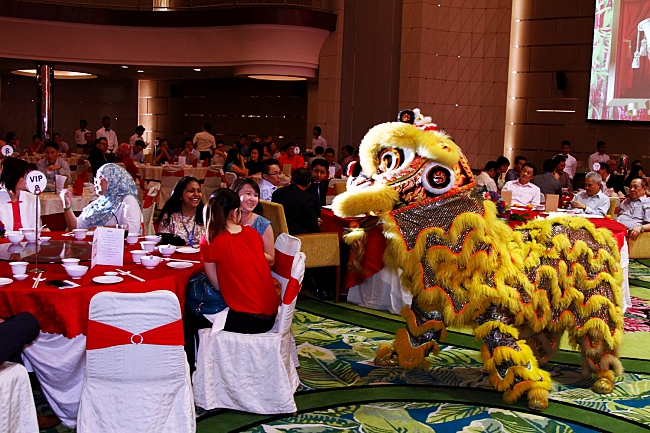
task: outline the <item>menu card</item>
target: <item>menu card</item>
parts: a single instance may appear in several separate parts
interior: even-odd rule
[[[511,206],[512,200],[512,191],[501,191],[501,196],[506,204],[506,205]]]
[[[124,264],[124,240],[125,230],[115,228],[97,227],[94,232],[91,257],[91,269],[96,265],[108,265],[120,267]]]
[[[545,206],[545,210],[548,212],[553,212],[557,211],[559,203],[559,195],[553,194],[548,194],[546,195]]]

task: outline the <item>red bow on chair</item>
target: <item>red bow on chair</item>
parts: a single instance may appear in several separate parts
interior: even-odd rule
[[[135,344],[166,345],[182,346],[184,343],[182,320],[178,320],[138,334],[134,334],[114,326],[90,320],[89,319],[86,346],[86,350],[90,350],[101,349],[120,345]]]

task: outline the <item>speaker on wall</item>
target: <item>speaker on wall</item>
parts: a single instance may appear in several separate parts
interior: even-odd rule
[[[556,85],[558,90],[564,91],[566,88],[567,81],[566,80],[566,75],[564,71],[557,71],[556,74]]]

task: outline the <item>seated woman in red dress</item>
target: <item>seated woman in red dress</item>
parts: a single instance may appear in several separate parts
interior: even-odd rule
[[[206,274],[213,287],[220,290],[225,301],[230,309],[223,330],[234,332],[252,334],[268,332],[273,326],[280,301],[264,251],[263,239],[256,230],[248,226],[241,226],[240,199],[234,191],[222,188],[213,193],[205,209],[204,220],[206,224],[206,233],[200,241],[200,249]]]

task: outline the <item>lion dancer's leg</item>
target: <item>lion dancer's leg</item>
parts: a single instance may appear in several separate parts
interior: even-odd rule
[[[415,297],[410,308],[406,306],[402,309],[401,314],[406,319],[406,328],[402,328],[397,331],[392,347],[386,344],[380,345],[374,363],[378,365],[392,365],[411,370],[420,366],[426,369],[430,368],[430,363],[426,358],[432,351],[436,356],[439,351],[438,342],[447,336],[442,314],[436,310],[426,311],[419,306]]]
[[[615,385],[615,376],[619,376],[623,374],[623,368],[618,356],[618,344],[614,341],[614,348],[606,341],[601,330],[596,328],[591,328],[583,337],[574,337],[580,348],[582,355],[582,373],[583,377],[588,378],[593,374],[596,378],[594,385],[594,391],[598,393],[605,394],[613,392]]]
[[[514,315],[505,309],[494,306],[490,306],[484,313],[477,317],[478,326],[474,331],[476,338],[485,341],[481,350],[485,371],[489,373],[492,385],[498,390],[504,392],[504,400],[507,404],[516,402],[521,395],[528,392],[528,406],[535,410],[544,410],[548,405],[548,398],[551,382],[549,374],[539,368],[533,352],[524,340],[518,340],[519,334],[518,330],[512,326],[514,319]]]

